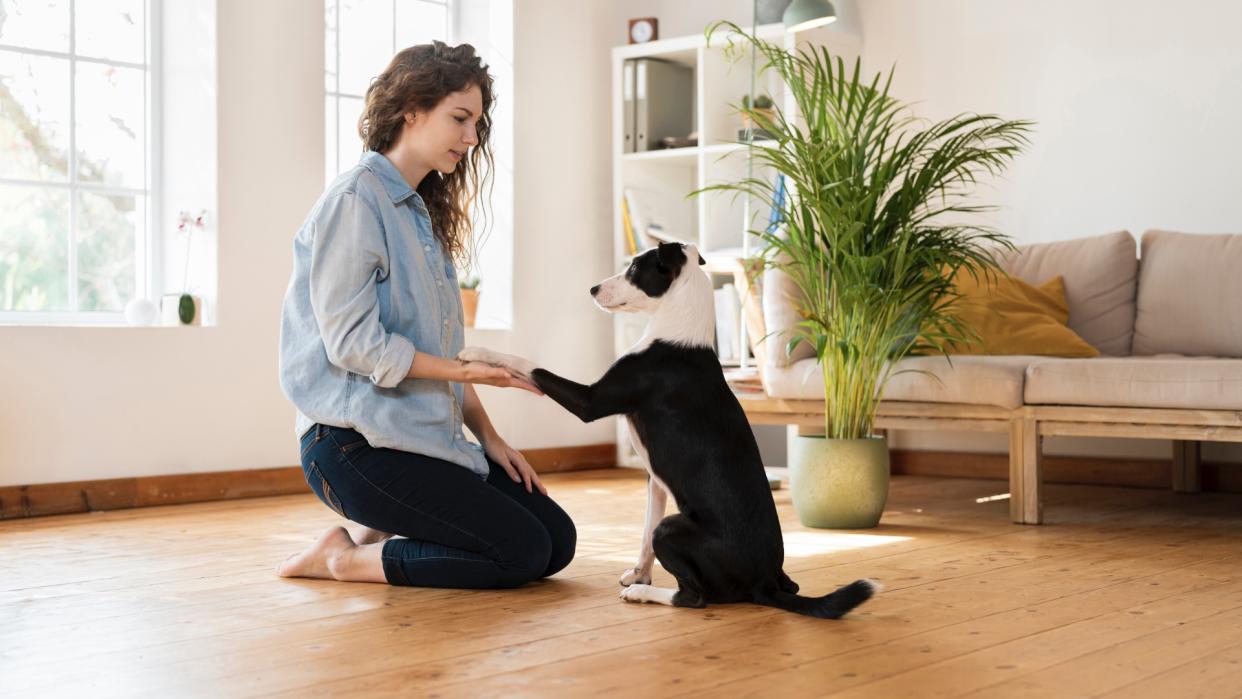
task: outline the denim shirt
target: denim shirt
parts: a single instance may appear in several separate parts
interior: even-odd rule
[[[373,445],[426,455],[466,467],[485,479],[489,469],[481,448],[462,435],[463,385],[439,380],[405,378],[418,350],[451,359],[464,347],[462,309],[453,262],[436,240],[424,202],[384,154],[365,152],[357,166],[337,177],[318,200],[294,239],[294,270],[283,302],[279,369],[281,388],[297,409],[296,434],[301,435],[315,423],[356,429]]]

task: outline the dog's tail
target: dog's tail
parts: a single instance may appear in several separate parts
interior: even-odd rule
[[[827,619],[837,619],[869,599],[883,588],[881,584],[869,579],[860,579],[833,592],[820,597],[809,597],[779,590],[772,590],[756,595],[754,603],[770,606],[805,615]]]

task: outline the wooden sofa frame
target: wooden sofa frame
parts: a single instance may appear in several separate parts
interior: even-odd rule
[[[1042,479],[1042,438],[1049,436],[1119,437],[1172,440],[1174,444],[1172,488],[1178,492],[1197,492],[1201,489],[1199,441],[1242,442],[1242,411],[1153,409],[1038,405],[1009,409],[992,406],[919,402],[881,401],[875,423],[876,430],[939,430],[1008,433],[1010,516],[1014,523],[1039,524],[1043,521],[1041,493]],[[742,399],[741,403],[752,424],[822,427],[824,420],[824,402],[820,400],[792,400],[763,397]]]

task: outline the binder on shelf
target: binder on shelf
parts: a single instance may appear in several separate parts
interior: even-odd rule
[[[635,59],[635,152],[641,152],[653,149],[665,137],[685,138],[694,131],[692,119],[693,112],[694,78],[693,69],[674,63],[648,58]]]
[[[635,68],[633,60],[628,59],[623,62],[622,88],[623,96],[622,112],[623,132],[623,153],[635,153]]]

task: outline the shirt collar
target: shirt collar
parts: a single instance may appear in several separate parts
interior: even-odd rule
[[[395,165],[384,155],[375,151],[368,151],[362,157],[360,163],[377,177],[383,185],[392,202],[397,204],[412,196],[416,198],[417,202],[421,203],[421,197],[411,188]]]

